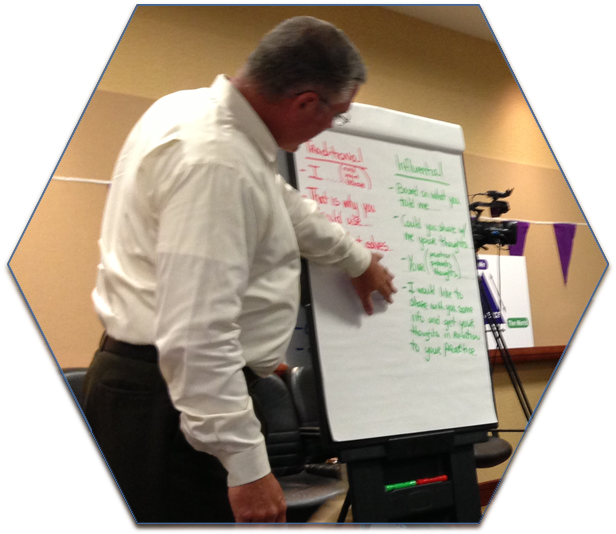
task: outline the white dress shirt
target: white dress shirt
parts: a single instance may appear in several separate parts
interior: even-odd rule
[[[171,94],[154,103],[132,130],[117,161],[103,219],[97,285],[92,295],[97,313],[110,337],[133,344],[156,344],[160,357],[160,366],[174,404],[181,413],[181,429],[192,447],[218,457],[229,473],[228,484],[234,486],[254,481],[271,472],[263,439],[241,369],[247,365],[262,377],[272,373],[283,359],[296,321],[299,302],[300,254],[315,262],[337,265],[353,277],[365,272],[370,262],[371,252],[354,242],[340,226],[332,225],[319,213],[316,203],[305,199],[276,173],[277,144],[268,129],[245,99],[224,76],[218,76],[212,87]]]

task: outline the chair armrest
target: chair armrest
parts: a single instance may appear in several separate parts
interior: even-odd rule
[[[319,436],[321,435],[319,426],[300,426],[299,431],[300,429],[300,434],[306,436]]]
[[[306,472],[312,474],[340,480],[342,479],[342,473],[339,464],[333,463],[320,463],[316,464],[306,464]]]

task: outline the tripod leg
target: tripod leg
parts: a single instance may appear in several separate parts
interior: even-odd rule
[[[532,414],[532,407],[529,402],[518,374],[505,343],[499,326],[494,316],[494,310],[491,309],[483,282],[480,278],[479,283],[480,295],[484,316],[487,320],[491,331],[511,382],[513,386],[527,421],[529,421]]]

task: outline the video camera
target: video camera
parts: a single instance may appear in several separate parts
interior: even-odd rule
[[[471,225],[475,252],[487,245],[514,245],[517,241],[517,221],[511,221],[498,222],[490,221],[479,221],[484,208],[490,208],[491,217],[496,218],[509,211],[509,204],[501,199],[509,197],[514,189],[510,189],[504,192],[492,191],[483,192],[472,196],[482,195],[491,198],[491,202],[474,202],[469,205],[469,209],[471,212]]]

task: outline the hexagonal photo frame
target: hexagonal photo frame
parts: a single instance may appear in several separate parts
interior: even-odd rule
[[[82,162],[97,151],[91,145],[97,139],[91,128],[105,129],[105,122],[100,120],[111,109],[116,109],[125,122],[124,129],[129,128],[136,118],[160,91],[170,92],[177,89],[161,72],[173,64],[173,55],[167,57],[157,66],[145,71],[143,83],[135,81],[134,64],[136,53],[141,59],[157,52],[143,50],[144,43],[149,43],[155,29],[170,23],[167,15],[161,18],[152,10],[162,8],[177,8],[181,6],[142,6],[136,5],[131,10],[114,43],[58,155],[5,261],[5,274],[52,368],[56,373],[76,415],[113,487],[113,478],[95,441],[88,433],[89,426],[85,420],[79,404],[78,383],[71,386],[73,374],[69,371],[79,359],[67,349],[66,342],[58,332],[61,328],[45,307],[45,298],[50,299],[55,296],[51,290],[46,296],[46,288],[37,284],[41,274],[32,270],[32,258],[41,253],[53,264],[60,267],[77,254],[77,250],[62,250],[56,258],[45,250],[41,251],[41,243],[48,242],[52,248],[56,245],[46,232],[51,228],[63,235],[71,234],[71,241],[75,239],[71,221],[87,219],[88,210],[100,212],[106,191],[93,194],[68,192],[69,184],[79,188],[91,186],[106,189],[106,181],[101,175],[109,172],[109,154],[100,155],[103,164],[94,169],[87,169],[87,163]],[[585,263],[576,263],[577,258],[570,256],[570,280],[580,280],[579,273],[588,270],[588,264],[594,263],[594,272],[586,276],[584,288],[575,287],[575,297],[580,302],[567,328],[574,327],[568,340],[560,344],[546,344],[544,349],[514,355],[521,366],[526,356],[531,361],[540,362],[553,361],[553,369],[547,373],[549,377],[538,398],[533,399],[534,412],[533,419],[538,419],[587,322],[611,274],[611,263],[592,223],[534,106],[485,9],[479,6],[474,6],[479,10],[496,43],[499,53],[530,113],[530,117],[517,118],[525,123],[525,127],[534,126],[539,133],[556,165],[552,172],[565,178],[568,191],[580,215],[581,221],[570,223],[587,229],[591,237],[582,245],[585,252],[596,250],[589,255],[593,257]],[[482,156],[480,146],[488,141],[481,139],[478,126],[472,125],[469,131],[477,137],[474,145],[472,134],[468,140],[468,146],[477,152],[471,168],[486,171],[491,163],[483,160],[518,156],[515,146],[505,156],[492,147],[485,149],[490,157]],[[493,495],[498,496],[516,464],[532,430],[532,426],[520,429],[523,439],[517,442],[515,454],[496,485],[488,486]],[[452,36],[445,30],[432,28],[431,23],[419,19],[420,23],[412,22],[425,32],[441,31],[454,40],[461,39],[458,35]],[[401,14],[379,13],[379,23],[384,19],[401,27],[409,22],[401,22]],[[116,151],[123,140],[117,131],[107,132],[111,152]],[[171,15],[171,22],[180,27],[190,27],[190,15]],[[516,164],[534,168],[546,164],[546,155],[537,151],[532,165],[527,162]],[[76,210],[70,214],[58,212],[59,202],[68,200]],[[92,316],[87,329],[92,332],[82,344],[92,346],[92,339],[100,334],[92,325]],[[366,94],[366,102],[381,105],[382,94]],[[396,108],[405,111],[404,96],[387,94],[397,103]],[[386,79],[392,66],[388,64],[376,76],[377,80]],[[84,309],[83,303],[70,306],[71,314],[81,315]],[[91,231],[78,237],[91,243],[95,232]],[[483,50],[484,44],[471,40],[473,51]],[[79,289],[82,293],[85,287],[94,287],[90,280],[83,280]],[[66,287],[53,282],[59,294],[66,293]],[[551,221],[530,221],[534,223],[560,223],[564,221],[555,219]],[[445,110],[442,117],[434,117],[444,120],[452,110]],[[181,81],[189,86],[197,82],[193,79]],[[91,266],[94,254],[90,251],[87,260]],[[156,87],[159,79],[165,80],[161,87]],[[209,23],[214,24],[225,18],[218,14],[221,18]],[[571,295],[570,287],[565,289],[567,295]],[[218,68],[217,62],[213,60],[213,68]],[[515,109],[519,102],[514,102],[511,106]],[[449,122],[464,123],[462,119]],[[67,318],[63,317],[61,323],[66,324]],[[451,69],[455,70],[455,65],[446,65]],[[503,80],[499,79],[493,83],[497,85]],[[503,99],[514,98],[506,94]],[[369,24],[366,33],[373,29]],[[74,168],[75,176],[69,176]],[[137,89],[126,90],[134,85]],[[499,132],[495,131],[491,134],[498,136]],[[490,105],[497,105],[487,99]],[[81,202],[87,196],[87,203]],[[78,250],[83,250],[80,242]],[[82,136],[80,128],[85,129]],[[422,102],[425,107],[430,103]],[[165,47],[164,43],[156,44]],[[599,263],[602,257],[604,264]],[[139,11],[140,17],[135,18]]]

